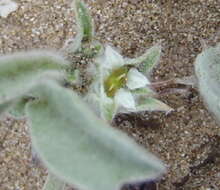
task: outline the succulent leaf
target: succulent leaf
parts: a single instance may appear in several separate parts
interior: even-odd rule
[[[117,130],[109,127],[106,123],[100,120],[95,116],[75,93],[56,84],[51,82],[37,87],[36,89],[39,99],[38,101],[28,103],[27,110],[31,131],[33,146],[49,170],[57,176],[61,178],[66,182],[77,185],[83,189],[92,190],[110,190],[115,189],[121,184],[130,180],[141,180],[154,177],[164,171],[164,167],[159,160],[140,147],[129,138]]]

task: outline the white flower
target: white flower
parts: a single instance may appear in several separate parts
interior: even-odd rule
[[[127,69],[122,69],[124,65],[125,68],[126,66],[125,61],[121,55],[111,47],[107,46],[105,50],[104,57],[102,65],[104,75],[102,80],[104,81],[108,77],[110,77],[107,75],[115,74],[112,72],[116,71],[115,75],[116,76],[112,76],[113,79],[115,77],[115,80],[112,79],[112,83],[111,86],[109,86],[109,90],[111,90],[115,87],[116,88],[121,85],[120,83],[126,82],[122,88],[116,89],[116,91],[113,98],[117,106],[125,108],[129,110],[131,110],[135,111],[135,102],[134,98],[132,94],[129,90],[133,90],[138,88],[142,88],[146,86],[146,85],[150,83],[146,76],[145,76],[136,69],[132,68],[127,71],[125,70]],[[123,79],[126,78],[126,80],[119,80],[123,78]],[[128,89],[123,89],[126,88],[127,85]],[[119,82],[117,83],[117,78]],[[113,83],[116,81],[116,84]]]
[[[151,88],[150,90],[148,86],[150,82],[145,75],[144,75],[135,68],[136,64],[132,65],[127,62],[121,55],[110,46],[106,46],[104,54],[101,58],[97,59],[98,65],[99,75],[98,80],[94,81],[95,85],[99,89],[95,88],[90,93],[96,93],[99,98],[99,104],[95,103],[99,107],[100,113],[102,118],[108,120],[112,120],[117,112],[134,112],[148,110],[148,103],[149,105],[149,110],[161,110],[166,111],[170,108],[158,100],[151,97],[151,99],[149,98],[152,94]]]
[[[135,99],[130,90],[133,90],[139,88],[146,87],[147,84],[150,84],[149,80],[141,73],[136,69],[127,67],[126,62],[121,55],[110,46],[106,46],[104,54],[102,58],[98,60],[99,64],[100,74],[100,109],[103,115],[103,117],[110,121],[119,110],[125,112],[136,112],[136,106]]]

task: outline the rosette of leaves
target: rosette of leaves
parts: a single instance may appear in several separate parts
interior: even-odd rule
[[[142,180],[155,177],[164,172],[164,166],[158,159],[136,144],[135,142],[119,131],[110,127],[107,123],[97,118],[77,94],[70,90],[62,86],[65,75],[64,69],[70,64],[56,53],[44,51],[33,51],[35,52],[19,53],[0,57],[0,101],[1,115],[8,112],[12,114],[16,113],[16,117],[23,116],[27,118],[30,129],[30,133],[33,147],[42,161],[48,169],[50,174],[44,188],[45,190],[56,189],[65,189],[65,183],[73,185],[83,190],[110,190],[117,189],[124,182]]]
[[[197,56],[195,66],[195,71],[198,81],[198,83],[199,91],[201,95],[209,110],[215,115],[219,122],[220,120],[220,45],[219,43],[216,47],[212,47],[205,49],[202,53]]]
[[[155,93],[150,87],[151,85],[148,78],[153,68],[158,63],[160,56],[161,50],[160,46],[157,45],[146,51],[146,53],[139,57],[134,59],[130,59],[124,58],[115,50],[111,46],[106,46],[105,51],[103,55],[97,59],[96,68],[95,78],[89,92],[86,97],[87,100],[96,112],[104,119],[110,121],[114,118],[115,114],[120,113],[124,113],[146,111],[163,111],[168,112],[173,109],[162,102],[155,98],[154,99]]]

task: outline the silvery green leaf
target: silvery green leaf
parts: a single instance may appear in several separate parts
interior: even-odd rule
[[[136,110],[139,111],[162,111],[169,112],[173,110],[173,109],[164,103],[159,100],[158,100],[154,98],[148,97],[144,98],[146,97],[141,97],[138,101],[138,105],[136,106]]]
[[[83,44],[82,48],[81,49],[82,54],[83,52],[83,56],[87,57],[88,58],[93,58],[99,56],[103,54],[104,47],[103,46],[100,42],[96,41],[93,40],[91,43]]]
[[[33,52],[20,53],[16,53],[11,55],[1,56],[0,59],[0,104],[14,99],[23,95],[33,86],[40,80],[42,80],[46,77],[47,78],[62,78],[63,74],[61,73],[61,69],[65,66],[66,62],[62,57],[57,55],[57,54],[46,51],[31,51]]]
[[[159,62],[161,51],[161,47],[162,46],[156,45],[146,51],[144,54],[137,58],[131,59],[126,62],[127,65],[133,65],[138,68],[138,70],[144,74],[149,74],[152,70],[157,64]]]
[[[96,41],[95,40],[92,44],[95,54],[96,56],[97,54],[97,56],[102,54],[104,51],[104,47],[100,42]]]
[[[124,182],[140,180],[144,180],[150,178],[155,177],[164,172],[164,166],[158,159],[139,146],[132,140],[117,130],[109,126],[103,121],[98,119],[81,99],[75,93],[52,82],[48,84],[44,83],[36,88],[36,96],[38,93],[39,101],[28,103],[27,107],[27,111],[32,139],[33,146],[42,160],[45,164],[49,171],[65,182],[72,184],[79,188],[87,190],[110,190],[117,189]]]
[[[14,117],[17,118],[23,118],[25,115],[25,106],[28,101],[28,97],[22,97],[24,98],[19,98],[18,100],[14,102],[13,106],[10,108],[9,113],[10,114]]]
[[[75,11],[76,15],[77,23],[79,26],[79,32],[82,37],[82,40],[85,41],[92,41],[94,34],[94,29],[91,16],[90,15],[88,9],[84,3],[80,0],[75,0]]]
[[[91,111],[92,109],[97,116],[98,116],[102,115],[100,113],[100,98],[96,93],[92,92],[88,92],[88,93],[84,98],[84,99],[88,104],[91,109]]]
[[[0,116],[4,113],[8,111],[8,109],[14,104],[10,101],[6,102],[5,102],[1,104],[0,105]]]
[[[132,90],[131,89],[131,93],[136,97],[143,96],[147,97],[146,96],[150,97],[148,96],[155,96],[156,94],[153,90],[148,87],[143,87],[145,88],[140,88]]]
[[[72,84],[76,84],[80,83],[80,74],[79,70],[75,69],[73,72],[72,70],[70,71],[67,70],[66,75],[66,77],[65,77],[68,83]]]
[[[107,96],[107,94],[106,94],[103,86],[102,85],[98,88],[100,88],[97,92],[97,90],[95,91],[99,94],[100,92],[100,96],[98,97],[99,101],[99,103],[100,117],[105,121],[112,121],[112,120],[114,117],[116,113],[117,109],[117,107],[113,99]]]
[[[198,55],[196,59],[195,70],[196,75],[198,79],[199,89],[199,91],[203,98],[209,110],[216,116],[219,121],[220,119],[220,68],[220,43],[219,45],[215,47],[211,47],[205,50],[200,54]]]
[[[107,121],[111,122],[112,121],[114,117],[117,112],[117,108],[114,102],[108,102],[110,103],[105,103],[103,106],[103,110],[102,108],[104,120]]]
[[[136,69],[135,68],[131,68],[128,73],[127,75],[127,79],[126,86],[131,90],[132,90],[144,87],[148,84],[150,84],[150,83],[146,76],[145,76]]]
[[[49,173],[47,177],[46,181],[44,185],[43,190],[65,190],[65,184],[62,180],[57,178],[57,177],[52,174]]]
[[[82,38],[83,38],[82,34],[80,33],[78,33],[75,38],[68,39],[65,43],[63,47],[61,49],[61,53],[62,51],[65,55],[66,52],[71,53],[75,53],[79,51],[81,47]]]

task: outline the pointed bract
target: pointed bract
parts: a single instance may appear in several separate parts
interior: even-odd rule
[[[85,41],[92,41],[94,34],[94,29],[91,16],[90,15],[88,10],[89,10],[84,3],[80,0],[75,0],[75,10],[77,23],[80,31],[78,31],[82,37],[82,40]]]
[[[138,70],[144,74],[148,74],[147,75],[151,73],[152,69],[156,66],[159,61],[161,52],[161,46],[157,45],[154,46],[146,51],[144,54],[139,57],[132,59],[128,60],[126,63],[126,64],[131,65],[133,65],[138,68]]]
[[[103,67],[108,69],[111,70],[112,70],[124,65],[124,61],[122,56],[110,46],[106,46],[105,52],[104,55],[104,63]]]
[[[173,109],[164,103],[159,100],[155,99],[156,98],[146,97],[147,98],[142,97],[138,102],[137,107],[136,105],[136,110],[139,111],[164,111],[168,113],[173,110]]]
[[[142,96],[148,97],[152,97],[156,95],[156,92],[155,92],[151,89],[148,87],[142,87],[144,88],[140,88],[132,90],[131,89],[131,94],[132,92],[133,96],[137,97]]]

